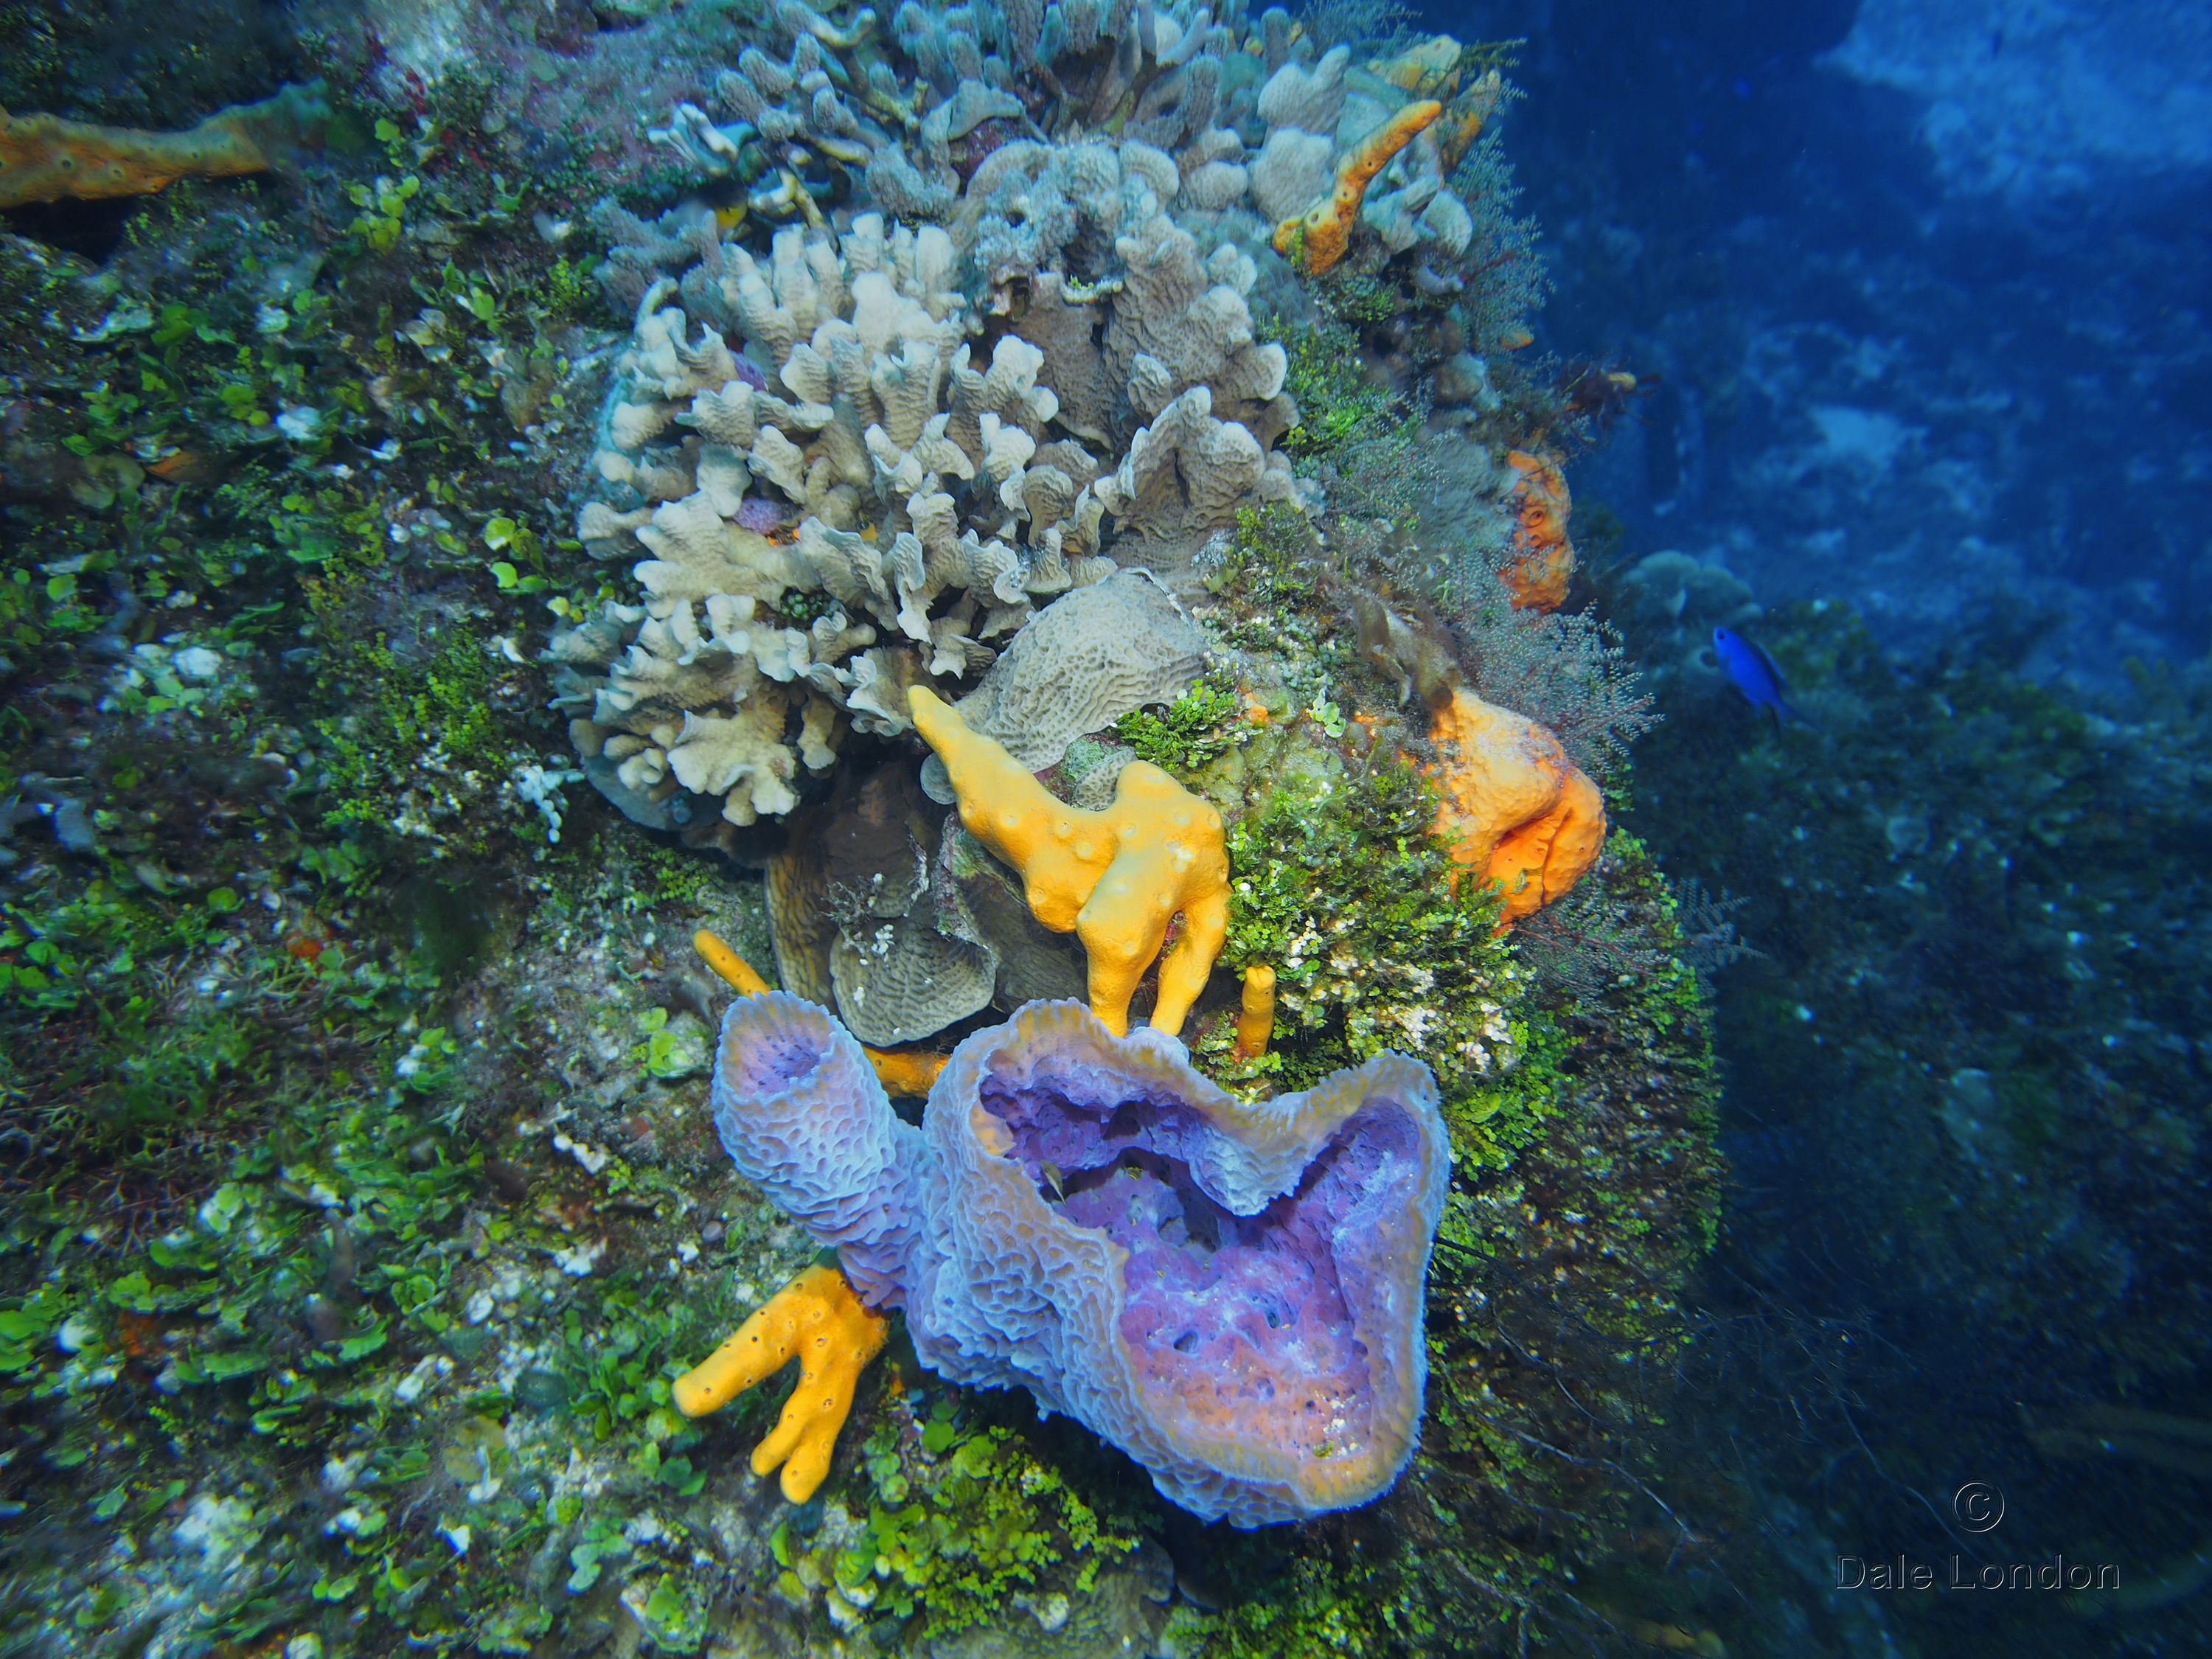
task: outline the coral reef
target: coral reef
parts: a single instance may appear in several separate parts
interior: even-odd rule
[[[1219,811],[1146,763],[1132,762],[1115,779],[1113,804],[1097,811],[1071,807],[1057,800],[998,744],[969,731],[958,714],[921,686],[910,692],[915,726],[945,764],[967,830],[1021,874],[1030,910],[1054,933],[1075,932],[1087,955],[1091,1010],[1117,1036],[1127,1032],[1129,1002],[1147,968],[1158,959],[1158,990],[1151,1020],[1153,1030],[1176,1034],[1206,981],[1227,924],[1229,872]],[[1178,917],[1183,932],[1163,957],[1162,946]]]
[[[1764,613],[1748,586],[1723,566],[1668,549],[1645,556],[1621,574],[1617,607],[1625,632],[1656,695],[1715,697],[1733,691],[1712,650],[1713,630],[1723,626],[1741,632],[1757,623]]]
[[[785,1405],[775,1431],[757,1446],[750,1462],[756,1476],[781,1468],[781,1489],[788,1502],[802,1504],[813,1496],[829,1471],[837,1435],[848,1415],[858,1376],[884,1346],[888,1322],[860,1303],[837,1270],[815,1266],[768,1300],[715,1352],[671,1384],[671,1400],[689,1418],[713,1413],[796,1358],[802,1366],[799,1382]]]
[[[739,1169],[772,1186],[883,1305],[902,1307],[919,1355],[953,1381],[1029,1388],[1044,1410],[1071,1414],[1142,1462],[1164,1496],[1203,1517],[1249,1527],[1360,1504],[1390,1486],[1412,1455],[1426,1366],[1417,1308],[1449,1173],[1448,1141],[1426,1068],[1393,1054],[1255,1107],[1240,1103],[1190,1068],[1178,1043],[1153,1032],[1116,1037],[1078,1004],[1036,1004],[963,1043],[933,1091],[920,1134],[895,1118],[848,1036],[813,1006],[775,994],[737,1002],[726,1018],[714,1084],[716,1121]],[[894,1163],[851,1154],[854,1145],[897,1149]],[[872,1231],[855,1232],[853,1218],[879,1217]]]
[[[180,178],[216,178],[264,172],[291,150],[319,144],[331,111],[319,86],[289,86],[262,102],[227,107],[180,133],[152,132],[66,120],[50,115],[13,116],[0,109],[0,208],[61,200],[121,197],[158,191]]]
[[[2203,1247],[2208,1141],[2189,1103],[2202,1099],[2206,896],[2193,848],[2212,750],[2203,669],[2135,665],[2124,690],[2098,696],[2047,682],[2034,665],[2045,641],[2000,615],[1960,631],[1941,657],[1904,658],[1846,606],[1818,601],[1771,609],[1756,634],[1806,692],[1819,726],[1762,731],[1747,707],[1680,672],[1668,688],[1668,722],[1638,749],[1633,823],[1685,873],[1736,895],[1732,918],[1760,950],[1714,980],[1732,1077],[1762,1112],[1738,1159],[1747,1185],[1767,1194],[1754,1220],[1777,1243],[1743,1292],[1715,1310],[1717,1329],[1752,1300],[1796,1312],[1785,1334],[1829,1331],[1805,1358],[1735,1344],[1728,1362],[1757,1370],[1697,1379],[1735,1438],[1759,1436],[1778,1485],[1816,1479],[1824,1459],[1863,1422],[1875,1460],[1832,1490],[1838,1533],[1887,1514],[1893,1480],[1926,1481],[1964,1458],[1987,1470],[2021,1516],[2007,1551],[2026,1560],[2063,1553],[2120,1564],[2124,1581],[2148,1589],[2203,1523],[2195,1485],[2113,1455],[2084,1480],[2066,1443],[2037,1443],[2079,1413],[2107,1435],[2127,1431],[2092,1401],[2142,1412],[2193,1415],[2212,1335],[2191,1264]],[[1718,605],[1748,602],[1724,572],[1662,555],[1655,592]],[[2020,1606],[1991,1625],[1992,1640],[2046,1641],[2052,1613]],[[2064,1626],[2070,1645],[2113,1654],[2140,1636],[2085,1621]],[[1899,1526],[1899,1548],[1932,1552],[1942,1533]],[[1875,1358],[1873,1349],[1907,1343],[1909,1362]],[[1929,1412],[1931,1389],[1961,1406]]]
[[[375,0],[320,11],[299,72],[330,72],[335,140],[297,189],[195,179],[129,205],[107,266],[0,239],[0,480],[12,526],[0,589],[0,1126],[12,1158],[0,1231],[0,1534],[17,1588],[4,1635],[30,1650],[1260,1653],[1576,1644],[1631,1524],[1680,1350],[1682,1279],[1713,1235],[1710,1064],[1689,942],[1648,858],[1616,831],[1568,900],[1499,935],[1504,896],[1453,861],[1425,700],[1462,685],[1538,722],[1593,777],[1635,719],[1596,635],[1512,605],[1505,580],[1546,405],[1511,355],[1541,282],[1494,131],[1497,51],[1378,40],[1387,18],[1090,0],[929,10]],[[915,705],[1002,750],[988,770],[1032,821],[1112,830],[1120,869],[1053,872],[1073,933],[1051,931],[912,724]],[[1424,100],[1445,107],[1370,179],[1334,270],[1294,270],[1270,239]],[[716,1064],[726,983],[830,1058],[800,1075]],[[51,106],[156,127],[240,92],[186,98],[183,74]],[[768,1376],[696,1419],[684,1414],[796,1346],[802,1376],[784,1424]],[[1302,1519],[1291,1571],[1277,1535],[1194,1527],[1166,1500],[1243,1522]],[[1633,1606],[1654,1630],[1711,1621],[1674,1592]],[[733,1369],[685,1370],[754,1319]]]

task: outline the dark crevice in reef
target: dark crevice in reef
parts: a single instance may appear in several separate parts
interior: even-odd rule
[[[96,263],[106,263],[123,245],[131,220],[143,204],[143,198],[126,198],[100,200],[27,204],[0,211],[0,226],[10,234],[64,251]]]

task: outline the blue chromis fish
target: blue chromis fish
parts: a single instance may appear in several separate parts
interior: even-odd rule
[[[1773,710],[1778,725],[1793,719],[1808,726],[1813,723],[1785,700],[1786,686],[1782,673],[1765,648],[1723,627],[1714,629],[1713,642],[1717,659],[1729,680],[1757,708]]]

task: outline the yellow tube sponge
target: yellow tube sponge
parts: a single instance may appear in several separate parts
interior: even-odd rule
[[[1439,780],[1443,792],[1435,830],[1450,844],[1453,861],[1483,872],[1504,893],[1500,932],[1565,893],[1595,862],[1606,836],[1602,796],[1593,781],[1569,761],[1556,737],[1544,727],[1460,688],[1431,720],[1431,737],[1443,755]]]
[[[289,88],[261,103],[227,107],[184,132],[164,133],[70,121],[49,114],[12,116],[0,109],[0,208],[65,199],[99,199],[158,191],[179,178],[237,175],[264,171],[288,144],[317,142],[330,113],[319,84]]]
[[[1237,1059],[1255,1060],[1265,1054],[1273,1030],[1277,975],[1271,966],[1254,963],[1244,970],[1243,995],[1234,1051]]]
[[[717,975],[743,995],[757,994],[770,989],[764,979],[738,952],[709,931],[702,929],[695,933],[693,942],[696,952]]]
[[[782,1493],[793,1504],[806,1502],[828,1474],[837,1435],[849,1413],[858,1376],[884,1345],[888,1322],[863,1305],[841,1273],[829,1267],[811,1267],[758,1310],[705,1361],[672,1383],[673,1403],[689,1418],[708,1414],[798,1358],[801,1367],[800,1381],[787,1402],[774,1431],[757,1446],[750,1462],[756,1475],[764,1475],[781,1464]]]
[[[1159,956],[1173,917],[1184,917],[1183,935],[1160,962],[1153,1028],[1175,1035],[1205,984],[1227,933],[1228,866],[1220,814],[1157,767],[1134,761],[1121,769],[1112,806],[1093,812],[1061,803],[1000,744],[969,730],[957,713],[923,686],[908,692],[914,725],[947,768],[964,827],[1023,875],[1030,908],[1046,928],[1077,933],[1088,956],[1090,1001],[1093,1012],[1116,1036],[1127,1035],[1128,1001],[1148,966]]]
[[[1399,151],[1440,118],[1443,106],[1431,99],[1408,103],[1355,146],[1340,165],[1334,191],[1302,215],[1281,221],[1275,232],[1273,246],[1308,275],[1321,275],[1334,268],[1345,257],[1367,185]]]
[[[921,1050],[881,1050],[863,1046],[863,1051],[886,1091],[890,1094],[926,1097],[951,1057],[945,1053]]]

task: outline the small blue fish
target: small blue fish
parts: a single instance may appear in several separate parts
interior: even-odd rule
[[[1757,708],[1773,710],[1779,726],[1793,719],[1810,726],[1813,723],[1784,699],[1786,688],[1782,673],[1767,650],[1723,627],[1714,629],[1713,644],[1717,660],[1730,681]]]

